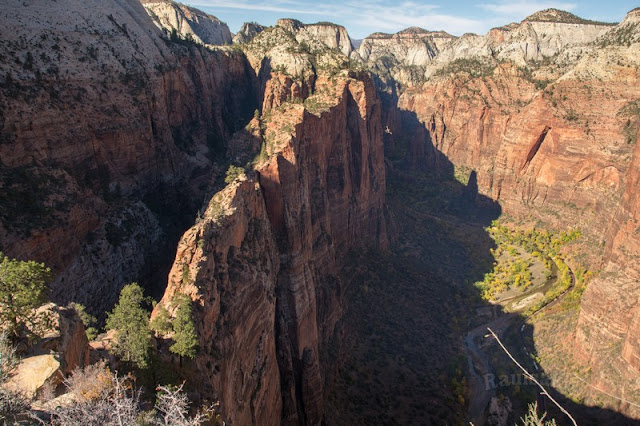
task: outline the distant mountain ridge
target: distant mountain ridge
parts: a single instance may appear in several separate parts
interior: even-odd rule
[[[597,25],[605,25],[614,26],[618,23],[613,23],[589,20],[580,17],[572,13],[552,8],[539,11],[529,16],[523,20],[523,22],[527,21],[532,22],[544,22],[567,23],[574,24]]]

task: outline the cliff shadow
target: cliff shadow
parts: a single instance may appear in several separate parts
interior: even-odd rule
[[[390,93],[385,102],[385,153],[387,177],[387,202],[394,219],[393,242],[389,251],[351,251],[344,270],[346,315],[337,330],[329,359],[336,364],[327,377],[329,384],[327,424],[469,424],[515,424],[526,414],[529,403],[537,402],[540,413],[547,412],[559,425],[570,424],[568,418],[529,380],[487,334],[487,327],[496,329],[515,358],[546,385],[550,393],[582,424],[639,424],[614,410],[586,406],[559,392],[538,363],[532,326],[527,324],[523,315],[505,313],[501,307],[485,301],[475,284],[493,269],[495,242],[485,228],[502,215],[500,204],[478,192],[477,176],[474,170],[458,167],[436,148],[426,127],[413,112],[398,110]]]
[[[564,394],[554,387],[554,381],[541,366],[532,324],[525,322],[529,315],[504,312],[501,306],[484,301],[474,283],[483,279],[484,274],[492,270],[495,259],[490,249],[496,246],[484,227],[501,216],[502,210],[498,203],[478,193],[477,175],[474,170],[453,164],[436,146],[425,123],[421,123],[414,112],[392,108],[386,118],[400,129],[398,138],[391,140],[394,135],[387,132],[385,143],[386,155],[393,167],[388,178],[393,189],[394,179],[402,179],[405,190],[418,182],[430,183],[436,187],[421,193],[425,198],[424,203],[433,203],[426,207],[431,221],[449,224],[452,228],[440,227],[437,232],[447,232],[448,236],[441,236],[433,248],[423,246],[423,260],[443,271],[447,276],[456,277],[468,296],[457,301],[469,312],[466,318],[467,331],[456,339],[465,338],[469,364],[475,372],[469,371],[466,384],[468,388],[468,420],[474,420],[474,424],[500,424],[501,410],[511,403],[511,410],[505,418],[510,423],[518,422],[526,413],[530,403],[537,402],[540,414],[545,412],[560,425],[571,424],[569,418],[550,401],[533,382],[527,380],[519,369],[487,334],[487,327],[495,328],[513,355],[527,370],[544,383],[552,396],[581,424],[593,425],[602,424],[631,425],[640,423],[614,410],[581,404],[576,396]],[[562,299],[568,292],[552,303],[539,314],[559,317],[557,324],[566,326],[571,314],[562,304]],[[474,248],[466,251],[440,242],[462,232],[462,246]],[[578,376],[557,378],[564,389],[571,388],[567,383],[575,382]],[[443,258],[457,257],[455,266],[443,267]],[[578,364],[558,354],[551,362]],[[496,397],[493,410],[487,406],[492,397]],[[617,401],[600,394],[610,404]],[[466,265],[460,256],[468,257]],[[475,378],[477,390],[473,391]],[[548,333],[554,333],[552,326]]]
[[[463,176],[456,176],[453,164],[435,150],[426,131],[420,148],[407,143],[421,127],[415,115],[398,111],[399,128],[411,130],[409,134],[387,128],[385,132],[387,203],[394,222],[389,232],[392,242],[388,251],[373,249],[349,251],[341,276],[345,285],[345,314],[329,347],[328,390],[326,416],[327,424],[461,424],[466,420],[468,362],[463,340],[477,310],[490,308],[472,284],[481,280],[494,264],[491,249],[496,246],[485,229],[501,212],[500,206],[478,192],[475,172],[470,171]],[[411,164],[415,155],[430,159],[431,168]],[[397,149],[394,153],[387,148],[394,143]]]
[[[157,178],[151,190],[143,194],[142,200],[156,217],[162,230],[162,237],[154,255],[148,257],[138,279],[152,297],[159,300],[165,291],[166,281],[175,257],[175,250],[182,236],[198,219],[214,194],[224,186],[224,177],[228,167],[235,160],[231,145],[239,133],[248,133],[243,130],[250,122],[262,102],[262,84],[248,60],[242,53],[231,52],[231,57],[226,53],[187,41],[169,40],[166,42],[186,45],[190,56],[197,51],[208,60],[216,61],[222,68],[231,66],[234,55],[241,55],[241,71],[230,73],[219,93],[220,99],[197,98],[197,109],[190,111],[180,125],[170,127],[173,141],[182,154],[190,157],[184,168],[189,172],[175,172],[181,178],[172,180]],[[207,82],[208,75],[200,75],[190,64],[186,69],[194,86],[199,92],[212,82]],[[242,151],[242,158],[252,158],[259,149],[260,141],[248,140],[235,149]],[[151,129],[162,128],[158,123],[151,122]],[[203,153],[204,157],[191,162]]]
[[[580,368],[573,360],[564,356],[562,348],[557,348],[558,361],[566,363],[572,367],[570,374],[562,376],[549,375],[540,364],[540,355],[537,350],[534,338],[534,326],[523,315],[518,315],[500,335],[501,340],[515,359],[544,386],[550,394],[575,420],[577,424],[590,426],[603,425],[640,425],[640,420],[630,418],[616,410],[581,403],[576,396],[557,390],[555,383],[560,382],[563,389],[572,388],[571,382],[584,373],[584,368]],[[487,347],[488,355],[493,359],[493,373],[484,377],[486,388],[492,389],[494,393],[504,400],[508,398],[512,407],[511,418],[515,421],[523,415],[530,403],[536,402],[540,413],[547,413],[547,419],[554,419],[558,425],[572,425],[571,420],[532,382],[526,379],[523,374],[496,344]],[[549,318],[568,315],[563,311],[561,298],[557,304],[553,302],[539,314]],[[596,389],[591,389],[592,396],[601,396],[600,400],[609,404],[617,401]],[[551,332],[562,333],[560,329],[551,330]]]

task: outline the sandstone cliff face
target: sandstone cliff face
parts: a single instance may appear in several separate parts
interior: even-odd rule
[[[322,43],[328,47],[339,51],[348,57],[354,50],[348,33],[344,27],[331,23],[304,24],[299,21],[292,19],[281,19],[275,24],[294,34],[298,42],[308,42],[312,40]]]
[[[171,308],[171,302],[177,293],[188,294],[195,302],[194,317],[201,347],[196,361],[202,376],[201,384],[211,397],[220,398],[225,419],[233,424],[278,424],[281,418],[282,404],[274,327],[276,319],[276,287],[280,264],[278,249],[267,214],[261,188],[255,181],[243,179],[232,184],[211,199],[201,221],[186,232],[179,243],[174,265],[169,276],[169,282],[161,303]]]
[[[251,41],[256,35],[264,31],[265,27],[259,24],[254,22],[244,23],[240,30],[234,35],[233,40],[234,43],[247,43]]]
[[[215,17],[207,14],[197,9],[169,0],[151,1],[148,0],[143,2],[145,8],[157,26],[165,31],[169,34],[173,31],[182,38],[190,37],[195,41],[204,44],[219,45],[230,44],[232,41],[232,36],[227,25]]]
[[[397,101],[400,112],[391,112],[385,117],[394,135],[387,137],[388,149],[393,150],[405,139],[409,140],[407,164],[414,167],[428,167],[451,173],[453,168],[465,167],[476,172],[479,192],[499,202],[505,212],[518,218],[559,228],[579,227],[586,236],[584,261],[590,262],[593,269],[603,268],[600,276],[591,282],[584,296],[575,336],[574,357],[593,370],[589,384],[598,389],[635,400],[640,391],[635,380],[639,370],[638,270],[636,266],[638,253],[637,154],[638,112],[638,39],[637,12],[633,12],[619,25],[611,28],[590,23],[524,22],[516,27],[494,30],[484,37],[466,36],[450,44],[435,59],[449,64],[439,72],[435,62],[429,79],[405,90]],[[478,61],[487,46],[500,58],[510,60],[502,64]],[[465,43],[473,49],[458,51],[465,60],[464,66],[451,62],[458,53],[452,53]],[[535,50],[537,57],[524,48],[531,38],[538,39]],[[639,413],[624,404],[614,407],[636,417]],[[568,45],[568,40],[579,40],[580,45]],[[570,31],[581,32],[577,37],[570,36]],[[534,62],[545,56],[543,63]]]
[[[0,150],[2,187],[0,242],[4,251],[15,257],[38,259],[53,267],[58,277],[52,286],[52,297],[58,301],[77,300],[99,314],[110,308],[122,284],[150,275],[176,233],[185,230],[180,218],[193,216],[214,169],[212,158],[224,149],[224,142],[252,113],[255,103],[252,72],[242,55],[193,47],[175,45],[166,41],[137,1],[93,2],[66,0],[54,7],[10,1],[5,3],[0,13],[7,29],[0,48],[10,60],[0,63],[1,86],[0,105]],[[25,30],[37,41],[29,42]]]
[[[409,83],[416,79],[421,78],[426,66],[431,64],[435,57],[448,45],[457,38],[443,31],[432,32],[419,28],[410,28],[392,35],[380,33],[372,34],[363,40],[358,50],[360,57],[370,66],[375,67],[378,75],[389,73],[394,80],[405,84]],[[415,76],[416,71],[413,67],[420,67],[419,71]]]
[[[601,219],[611,215],[624,187],[624,174],[628,167],[632,147],[628,145],[621,131],[624,124],[616,113],[640,93],[629,91],[626,83],[613,80],[592,82],[587,86],[580,80],[566,79],[550,84],[544,91],[536,90],[534,84],[519,76],[516,67],[501,64],[484,80],[461,76],[427,83],[420,89],[406,91],[399,99],[399,107],[416,114],[416,118],[427,132],[411,151],[416,155],[411,160],[437,167],[440,153],[457,166],[467,167],[476,171],[479,191],[500,203],[506,212],[526,216],[532,214],[553,226],[579,226],[594,235],[603,235],[609,223]],[[631,67],[620,67],[619,74],[625,75]],[[618,96],[611,96],[613,90]]]
[[[341,312],[342,284],[337,276],[341,257],[351,247],[369,244],[385,247],[387,243],[384,197],[385,186],[380,107],[371,81],[365,76],[349,76],[345,73],[336,80],[320,76],[317,85],[327,103],[326,110],[315,115],[299,103],[284,103],[264,111],[266,156],[257,163],[248,180],[236,181],[213,198],[202,221],[186,233],[181,242],[162,303],[168,305],[177,292],[189,294],[197,304],[197,321],[203,350],[197,362],[213,389],[219,390],[226,420],[241,424],[320,424],[323,417],[324,382],[320,347],[331,335]],[[188,283],[182,276],[186,269],[189,275]],[[280,75],[272,75],[272,79],[287,79]]]
[[[315,87],[320,91],[323,86],[336,97],[337,103],[318,117],[297,105],[286,113],[297,115],[301,120],[289,142],[280,143],[276,149],[279,153],[258,169],[270,218],[277,235],[281,252],[289,254],[282,261],[278,282],[278,334],[282,338],[278,348],[281,372],[283,378],[284,424],[318,424],[322,421],[323,381],[320,365],[320,347],[332,335],[335,324],[341,315],[342,284],[337,277],[341,257],[349,248],[369,244],[384,247],[387,243],[384,203],[384,164],[382,148],[382,131],[379,117],[380,109],[371,80],[339,79],[335,84],[321,78]]]
[[[631,163],[626,174],[626,188],[613,217],[612,224],[606,235],[605,263],[602,273],[591,282],[582,299],[581,309],[576,331],[577,357],[585,364],[594,367],[589,381],[599,389],[615,390],[617,395],[623,395],[628,399],[634,401],[640,396],[640,387],[635,379],[640,372],[640,293],[637,285],[640,280],[640,269],[637,262],[640,257],[640,207],[638,195],[638,186],[640,182],[640,148],[636,145]],[[632,414],[636,417],[640,416],[640,411],[631,406],[618,403],[615,409]]]

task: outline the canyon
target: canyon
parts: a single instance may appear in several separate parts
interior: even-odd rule
[[[355,48],[345,28],[331,23],[306,24],[283,18],[270,28],[251,22],[233,37],[225,23],[196,9],[168,1],[109,0],[58,0],[56,7],[33,1],[7,0],[0,13],[4,28],[0,48],[0,249],[9,256],[46,262],[56,273],[49,295],[57,303],[79,302],[100,318],[115,304],[119,290],[128,282],[139,281],[160,305],[172,311],[175,297],[185,293],[192,299],[200,350],[193,364],[199,394],[220,401],[221,419],[231,424],[462,423],[471,395],[463,338],[477,323],[476,309],[487,307],[473,286],[491,266],[492,242],[484,229],[497,217],[517,225],[557,231],[580,228],[582,239],[566,248],[566,263],[574,270],[594,271],[575,307],[563,310],[553,307],[525,324],[555,391],[585,418],[633,423],[639,416],[640,388],[639,227],[640,129],[640,9],[634,9],[619,25],[587,21],[566,12],[547,10],[482,35],[453,36],[445,32],[410,28],[396,34],[374,33]]]

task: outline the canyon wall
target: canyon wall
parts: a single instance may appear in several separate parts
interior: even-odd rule
[[[612,77],[587,79],[569,74],[547,85],[544,90],[536,89],[535,82],[524,78],[520,70],[511,64],[499,64],[481,79],[462,74],[432,80],[419,88],[406,90],[398,99],[398,108],[419,124],[418,133],[410,135],[411,162],[426,167],[451,167],[449,163],[476,171],[479,192],[497,201],[510,214],[541,220],[551,226],[580,227],[588,234],[602,238],[611,223],[603,218],[611,217],[624,188],[625,177],[634,147],[628,144],[623,130],[627,120],[618,113],[640,95],[628,82],[629,78],[636,79],[634,51],[624,52],[631,63],[622,66],[612,65],[607,68]],[[391,122],[391,129],[411,126]]]
[[[10,256],[44,261],[55,270],[57,278],[51,286],[51,298],[62,303],[73,300],[87,305],[92,312],[101,314],[113,304],[122,285],[146,277],[147,284],[173,253],[175,241],[192,221],[209,184],[218,172],[213,159],[225,153],[225,139],[248,122],[257,105],[255,75],[242,54],[172,43],[164,38],[138,1],[113,0],[109,2],[65,0],[52,5],[13,1],[5,2],[0,13],[4,27],[0,48],[5,59],[0,65],[0,148],[2,188],[0,204],[0,248]]]
[[[346,71],[331,79],[320,75],[316,82],[316,90],[326,103],[326,110],[314,114],[302,104],[287,102],[288,93],[278,96],[280,84],[268,84],[266,95],[262,119],[268,139],[264,141],[266,154],[257,160],[254,171],[248,172],[214,196],[202,220],[183,235],[162,303],[170,309],[176,293],[189,294],[196,303],[196,320],[201,347],[196,364],[210,388],[219,392],[225,421],[240,424],[321,424],[323,417],[324,383],[321,347],[333,334],[335,325],[341,316],[343,288],[338,272],[342,258],[350,248],[368,246],[387,247],[384,166],[380,106],[373,84],[367,75],[350,75]],[[283,81],[291,87],[290,77],[274,74],[270,80]],[[280,100],[270,109],[274,96]]]
[[[585,235],[584,263],[603,270],[585,292],[575,337],[575,357],[595,369],[590,384],[611,390],[637,390],[631,382],[640,368],[640,315],[637,286],[638,227],[639,131],[640,12],[634,11],[616,28],[549,11],[481,36],[452,37],[445,33],[411,29],[394,36],[374,34],[355,51],[344,27],[328,24],[305,25],[295,20],[281,20],[274,28],[247,27],[241,48],[203,47],[185,40],[171,40],[156,26],[138,0],[58,0],[54,6],[34,1],[7,0],[0,12],[4,30],[0,48],[0,118],[0,249],[11,257],[44,261],[57,272],[50,296],[58,302],[77,301],[99,314],[112,307],[123,284],[141,279],[171,312],[178,293],[190,295],[201,349],[195,362],[204,394],[221,399],[223,419],[236,424],[321,424],[327,391],[323,350],[343,313],[343,285],[338,274],[347,251],[367,246],[388,247],[383,134],[388,154],[406,153],[402,167],[424,169],[444,176],[475,174],[479,194],[499,203],[503,210],[517,219],[549,227],[580,227]],[[226,185],[221,182],[229,163],[245,169]],[[386,101],[384,109],[370,74],[352,69],[372,68]],[[170,22],[191,26],[191,22],[208,17],[196,14]],[[604,366],[612,365],[621,376],[610,376]]]
[[[479,193],[499,203],[505,213],[515,220],[548,228],[580,228],[583,234],[579,254],[571,261],[601,272],[589,285],[583,296],[570,356],[588,369],[587,386],[635,401],[640,395],[636,380],[639,364],[638,257],[638,163],[639,99],[640,12],[634,9],[617,27],[589,22],[553,22],[554,17],[537,14],[522,23],[493,30],[483,37],[465,36],[448,44],[433,60],[425,72],[427,78],[402,88],[395,99],[391,95],[385,120],[392,133],[384,138],[389,155],[406,152],[405,166],[439,172],[446,176],[463,176],[475,172]],[[639,414],[632,406],[618,401],[611,407],[635,417]],[[598,395],[586,386],[587,404],[599,404]]]
[[[9,34],[0,41],[0,52],[11,60],[0,63],[1,250],[13,257],[43,261],[54,269],[57,279],[50,285],[52,300],[80,302],[99,315],[112,307],[123,284],[141,279],[152,294],[162,294],[169,265],[173,264],[162,303],[171,309],[176,292],[189,294],[196,302],[195,316],[201,348],[196,364],[202,379],[192,385],[221,400],[224,419],[240,424],[320,424],[323,418],[324,382],[321,350],[341,315],[343,287],[338,275],[342,257],[352,248],[367,246],[386,247],[385,175],[379,99],[369,75],[349,72],[347,55],[353,48],[344,28],[326,24],[307,26],[289,20],[263,32],[243,50],[200,46],[187,40],[172,40],[153,23],[142,5],[135,0],[89,1],[66,0],[53,6],[11,1],[0,12]],[[230,162],[246,167],[246,175],[227,186],[221,182]],[[163,2],[164,9],[178,6]]]

